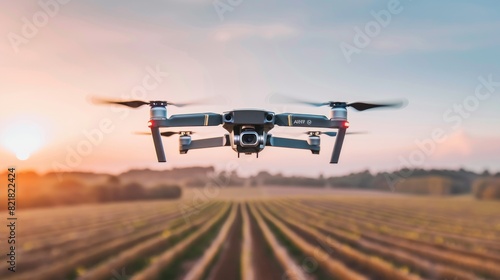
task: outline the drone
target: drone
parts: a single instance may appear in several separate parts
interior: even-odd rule
[[[95,99],[94,103],[119,105],[134,108],[138,108],[148,104],[150,108],[150,118],[148,124],[150,132],[140,134],[151,134],[155,149],[158,162],[167,162],[161,137],[168,137],[179,134],[179,154],[185,154],[190,150],[229,146],[240,156],[240,154],[250,155],[255,153],[257,158],[260,152],[266,147],[276,147],[309,150],[314,154],[320,154],[320,136],[324,135],[336,138],[331,156],[330,163],[334,164],[338,163],[345,136],[349,127],[349,123],[347,119],[347,108],[350,107],[358,111],[363,111],[376,108],[386,107],[399,108],[405,103],[401,101],[389,103],[374,103],[356,102],[352,103],[333,101],[318,103],[289,98],[284,98],[284,102],[303,104],[316,107],[325,106],[331,107],[329,117],[322,115],[291,113],[277,113],[265,110],[255,109],[241,109],[223,112],[222,114],[210,112],[204,113],[181,114],[167,115],[167,106],[184,107],[195,103],[174,103],[167,101],[147,101],[135,100],[125,101],[101,99]],[[222,126],[226,131],[223,136],[218,137],[192,140],[193,131],[160,131],[160,128]],[[275,126],[294,127],[306,128],[307,140],[277,137],[269,133]],[[338,131],[323,131],[317,129],[335,129]]]

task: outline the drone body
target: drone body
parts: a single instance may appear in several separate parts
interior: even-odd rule
[[[314,154],[319,154],[320,148],[320,131],[311,131],[307,140],[276,137],[268,133],[276,125],[280,126],[316,128],[335,128],[339,130],[332,156],[331,163],[337,163],[346,130],[348,126],[346,108],[332,108],[332,118],[318,115],[300,114],[289,113],[277,114],[273,112],[261,110],[236,110],[225,112],[221,114],[212,113],[184,114],[174,115],[168,118],[165,102],[150,102],[151,110],[151,118],[149,124],[159,162],[166,162],[159,128],[164,127],[209,126],[222,126],[227,132],[223,137],[219,137],[196,140],[191,140],[191,132],[180,132],[179,152],[184,154],[193,149],[197,149],[226,146],[230,146],[236,153],[253,154],[257,155],[267,146],[310,150]]]
[[[399,107],[402,103],[381,104],[333,102],[315,103],[301,101],[297,102],[315,106],[327,106],[331,108],[329,117],[321,115],[289,113],[276,114],[272,111],[245,109],[228,111],[221,114],[213,113],[178,114],[167,117],[167,106],[172,105],[181,107],[188,104],[179,104],[162,101],[113,101],[101,100],[100,103],[115,104],[136,108],[145,105],[150,105],[150,120],[148,124],[153,140],[158,161],[167,162],[162,141],[162,136],[168,137],[179,133],[179,153],[184,154],[191,150],[217,147],[230,146],[239,155],[243,153],[248,155],[253,154],[257,156],[266,146],[309,150],[314,154],[320,154],[320,135],[336,136],[335,142],[331,157],[330,163],[338,163],[339,158],[343,143],[349,123],[347,119],[347,107],[352,107],[359,111],[380,107]],[[191,131],[170,132],[172,131],[161,132],[159,128],[186,127],[194,127],[197,126],[221,126],[227,131],[224,135],[219,137],[191,140]],[[307,128],[308,140],[276,137],[269,133],[275,126],[298,127]],[[317,128],[326,129],[337,129],[337,131],[321,131]]]

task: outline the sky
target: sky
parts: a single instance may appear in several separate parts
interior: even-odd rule
[[[194,165],[212,165],[221,170],[236,170],[244,175],[264,170],[292,175],[339,175],[368,169],[373,172],[396,170],[404,167],[485,170],[500,172],[500,3],[496,1],[384,1],[280,1],[214,0],[130,1],[27,0],[23,1],[3,1],[0,13],[0,157],[0,168],[14,166],[21,170],[33,169],[40,172],[67,171],[122,172],[132,168],[166,169]],[[369,101],[405,99],[409,105],[398,110],[349,111],[350,131],[364,131],[368,134],[346,136],[339,164],[328,164],[335,138],[322,137],[321,155],[313,155],[308,151],[267,147],[259,156],[238,156],[228,147],[191,151],[185,155],[178,154],[178,138],[163,139],[168,163],[157,163],[151,137],[133,135],[133,132],[148,131],[149,108],[132,109],[98,106],[89,101],[93,96],[120,99],[166,100],[180,102],[202,99],[211,101],[206,105],[181,108],[169,107],[169,114],[201,112],[221,112],[241,108],[261,108],[279,113],[291,112],[329,115],[328,109],[268,102],[273,92],[318,102],[331,101]],[[198,128],[192,139],[220,136],[226,131],[220,127]],[[284,137],[298,137],[304,129],[276,127],[271,133]]]

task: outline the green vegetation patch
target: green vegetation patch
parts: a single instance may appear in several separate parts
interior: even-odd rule
[[[339,279],[330,275],[325,271],[321,268],[317,262],[313,263],[311,261],[315,259],[310,256],[305,255],[283,232],[275,225],[266,218],[262,216],[266,223],[281,245],[285,247],[290,255],[303,270],[307,274],[315,276],[315,279],[322,280],[332,280]]]
[[[164,240],[161,245],[156,247],[145,255],[139,257],[132,262],[126,265],[127,273],[131,275],[145,268],[153,257],[172,247],[185,237],[198,230],[199,226],[195,226],[181,235],[173,236]],[[159,230],[160,233],[153,233],[142,238],[139,238],[131,242],[128,242],[121,246],[97,256],[83,265],[73,269],[71,272],[66,275],[65,279],[72,280],[77,279],[80,275],[82,270],[89,268],[95,267],[109,260],[114,257],[120,252],[126,249],[131,248],[142,243],[146,240],[160,235],[162,230]],[[172,231],[185,224],[186,220],[182,217],[175,218],[171,223],[169,223],[165,229]],[[202,212],[215,210],[217,204],[213,204],[201,210]],[[110,278],[112,275],[110,271]]]
[[[237,216],[235,221],[232,227],[229,231],[229,235],[228,238],[232,237],[231,236],[231,234],[234,230],[233,234],[237,234],[237,240],[239,241],[243,240],[242,219],[241,204],[238,208],[237,212]],[[219,249],[214,257],[211,261],[208,266],[209,269],[206,270],[201,278],[202,279],[207,279],[217,263],[218,263],[220,259],[225,246],[224,245],[219,248]],[[238,278],[234,280],[240,280],[241,278],[241,261],[237,261],[237,272]],[[240,219],[240,223],[238,226],[237,219]],[[236,256],[232,256],[235,257],[240,257],[240,255]]]
[[[158,275],[157,279],[177,279],[185,273],[185,269],[182,265],[188,261],[194,261],[205,252],[206,249],[208,248],[219,232],[230,213],[231,209],[228,209],[221,219],[220,219],[203,235],[199,238],[181,254],[177,257],[167,266],[162,269]]]
[[[187,236],[191,235],[199,229],[199,226],[195,226],[190,229],[183,234],[174,236],[170,238],[166,239],[164,243],[156,247],[146,256],[141,257],[136,259],[132,262],[126,265],[127,271],[130,275],[132,275],[142,270],[147,267],[150,263],[152,259],[153,259],[165,251],[171,248],[181,241]]]
[[[211,261],[208,266],[209,268],[213,268],[221,256],[223,247],[220,247],[213,259]],[[201,279],[208,279],[208,277],[212,270],[210,269],[206,269],[208,270],[205,270]]]

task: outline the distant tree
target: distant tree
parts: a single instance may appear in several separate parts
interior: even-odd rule
[[[105,185],[104,185],[98,185],[94,187],[93,186],[91,193],[91,194],[94,199],[94,201],[101,202],[109,202],[114,201],[117,199],[116,192],[120,190],[115,186]]]
[[[85,185],[81,182],[73,179],[63,179],[63,180],[55,185],[54,188],[57,191],[69,191],[78,190],[84,188]]]
[[[24,207],[47,207],[54,206],[61,203],[54,199],[54,196],[49,194],[40,194],[38,195],[32,199],[26,202],[26,205],[22,205],[25,203],[21,201],[21,206]]]
[[[120,185],[121,181],[119,177],[113,175],[109,175],[109,176],[106,183],[109,185],[117,186]]]
[[[495,177],[489,177],[485,178],[482,178],[478,179],[474,182],[473,191],[474,196],[478,199],[500,199],[500,179]]]
[[[150,199],[176,199],[181,197],[182,195],[182,188],[176,185],[159,185],[157,186],[152,188],[148,190],[146,198]]]
[[[394,190],[397,192],[418,194],[429,195],[436,195],[440,196],[449,194],[452,186],[452,180],[448,178],[442,176],[434,175],[425,176],[411,177],[407,179],[398,181],[394,186]]]
[[[250,179],[249,180],[249,184],[251,187],[255,187],[259,184],[258,183],[257,179],[253,178],[252,178]]]
[[[86,187],[83,183],[77,180],[71,179],[64,179],[55,185],[54,186],[53,196],[56,204],[62,204],[66,205],[71,204],[78,204],[90,201],[89,200]]]
[[[128,201],[133,200],[137,200],[144,199],[145,197],[145,192],[144,188],[141,184],[134,182],[122,186],[121,191],[122,195],[121,199],[124,200]]]
[[[185,184],[188,187],[202,187],[206,186],[208,179],[204,178],[206,179],[199,178],[196,178],[188,180]]]
[[[372,182],[374,178],[371,173],[367,170],[357,173],[352,173],[348,175],[344,176],[336,177],[332,177],[327,180],[330,185],[334,187],[355,188],[370,188]]]
[[[433,169],[429,170],[421,169],[417,169],[411,170],[406,168],[392,173],[382,173],[382,177],[385,177],[385,181],[378,173],[371,184],[371,188],[377,188],[389,190],[388,186],[392,183],[395,183],[400,180],[408,180],[413,178],[435,176],[445,178],[451,180],[451,189],[449,190],[450,194],[457,194],[470,193],[472,188],[472,183],[479,175],[475,173],[462,168],[459,170],[447,170]],[[386,178],[390,178],[389,182]]]
[[[488,169],[485,169],[481,174],[481,176],[487,177],[491,176],[491,175]]]
[[[266,171],[261,171],[255,176],[257,177],[264,178],[273,176],[268,172]]]

